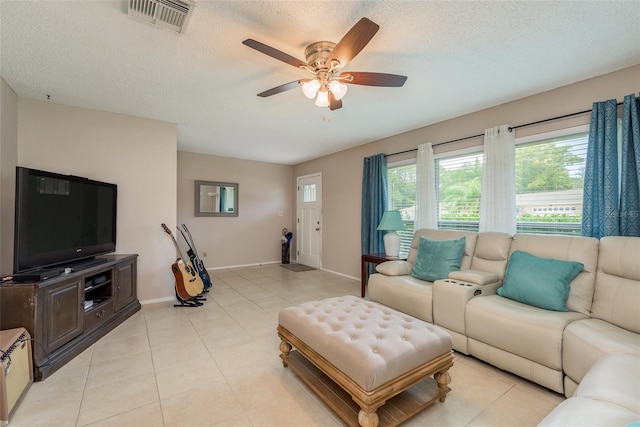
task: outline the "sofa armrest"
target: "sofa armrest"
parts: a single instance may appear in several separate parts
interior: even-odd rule
[[[486,285],[493,284],[500,281],[499,277],[495,274],[477,270],[462,270],[460,271],[456,271],[449,273],[448,278],[451,279],[462,282],[484,286]]]
[[[465,308],[467,303],[472,299],[476,297],[495,294],[502,283],[496,276],[497,281],[488,284],[482,285],[461,280],[449,279],[438,280],[434,282],[433,291],[433,316],[435,324],[466,336],[465,313]]]
[[[397,276],[408,275],[412,270],[413,264],[407,261],[401,260],[394,260],[392,261],[386,261],[376,266],[376,272],[389,276]]]

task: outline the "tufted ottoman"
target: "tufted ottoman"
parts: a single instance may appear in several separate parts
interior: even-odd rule
[[[344,296],[306,303],[282,309],[279,313],[278,334],[281,338],[280,351],[284,366],[288,366],[338,414],[347,424],[374,427],[380,423],[384,425],[398,425],[437,400],[444,402],[450,381],[448,370],[453,364],[452,339],[448,334],[437,327],[377,303],[350,296]],[[421,381],[434,376],[435,382]]]

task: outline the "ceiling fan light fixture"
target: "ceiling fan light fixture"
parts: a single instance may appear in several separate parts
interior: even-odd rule
[[[326,90],[319,90],[317,94],[317,99],[316,97],[315,105],[321,107],[327,107],[330,105],[328,95],[328,91]]]
[[[314,99],[315,98],[317,93],[321,86],[320,82],[316,79],[314,79],[304,83],[302,86],[302,90],[305,96],[310,99]]]
[[[329,89],[333,94],[336,100],[341,100],[345,95],[347,91],[348,87],[348,86],[343,84],[336,80],[332,80],[330,84],[329,85]]]
[[[311,100],[315,99],[315,105],[321,107],[328,107],[332,111],[342,108],[342,98],[346,95],[348,84],[355,84],[365,86],[394,87],[401,87],[408,78],[404,76],[392,74],[366,72],[349,72],[342,74],[342,70],[370,41],[379,29],[378,25],[367,18],[363,17],[347,32],[337,44],[332,42],[320,41],[309,44],[305,50],[305,56],[306,62],[265,44],[252,39],[246,39],[242,43],[247,46],[284,63],[311,73],[315,76],[310,79],[299,79],[257,94],[261,97],[268,97],[301,86],[304,95]],[[150,1],[180,1],[178,0],[144,0]],[[143,0],[128,0],[134,2]]]

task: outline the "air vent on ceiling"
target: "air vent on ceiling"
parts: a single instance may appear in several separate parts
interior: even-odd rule
[[[140,19],[153,25],[181,33],[183,32],[194,7],[194,2],[190,0],[129,0],[128,15]]]

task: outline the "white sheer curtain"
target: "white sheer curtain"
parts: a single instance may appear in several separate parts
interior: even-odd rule
[[[479,232],[494,231],[514,234],[516,230],[516,205],[515,182],[515,137],[514,132],[509,132],[507,124],[485,130],[483,175],[481,192]]]
[[[426,143],[419,145],[417,153],[416,174],[416,195],[415,206],[414,229],[428,228],[437,229],[437,207],[435,187],[435,169],[432,143]]]

